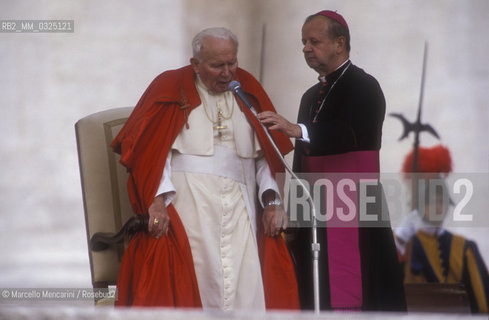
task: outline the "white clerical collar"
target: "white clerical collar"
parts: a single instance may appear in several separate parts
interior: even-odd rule
[[[197,86],[198,87],[203,91],[209,93],[211,93],[212,92],[208,89],[200,78],[199,75],[196,75],[196,79],[195,82]]]
[[[341,68],[348,62],[349,62],[349,58],[348,58],[332,72],[330,74],[336,71]],[[318,79],[323,83],[327,82],[326,79],[327,75],[322,75],[324,76],[319,76]]]
[[[339,69],[346,64],[349,60],[349,58],[347,58],[342,64],[335,69],[335,71]]]

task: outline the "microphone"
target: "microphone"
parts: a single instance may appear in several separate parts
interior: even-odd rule
[[[293,171],[281,153],[268,131],[258,118],[258,122],[266,135],[267,138],[279,159],[295,181],[297,181],[302,188],[310,205],[312,218],[312,244],[311,244],[313,256],[313,279],[314,307],[315,313],[319,313],[319,257],[320,245],[317,240],[317,218],[315,205],[312,197],[308,189]],[[228,89],[236,94],[246,105],[252,112],[255,117],[257,117],[257,113],[251,103],[249,102],[241,88],[241,84],[235,80],[229,83]]]
[[[251,111],[256,114],[256,112],[254,108],[247,98],[243,91],[242,91],[240,82],[239,82],[235,80],[233,81],[231,81],[228,86],[228,89],[236,94],[245,104]]]

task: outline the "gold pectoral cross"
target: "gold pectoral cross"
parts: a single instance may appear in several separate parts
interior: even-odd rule
[[[220,130],[223,130],[227,128],[227,126],[222,124],[223,116],[221,109],[218,109],[217,120],[217,124],[212,128],[218,131],[218,134],[221,139],[222,136],[222,131]]]

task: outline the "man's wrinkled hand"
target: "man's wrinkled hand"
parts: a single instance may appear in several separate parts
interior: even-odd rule
[[[282,116],[274,112],[268,111],[264,111],[266,112],[259,113],[257,116],[260,121],[271,130],[277,130],[282,132],[290,137],[296,138],[300,138],[302,135],[302,129],[296,124],[290,122]]]
[[[159,196],[154,199],[152,204],[150,206],[148,211],[149,215],[148,230],[151,235],[156,238],[160,238],[163,235],[167,235],[169,226],[170,220],[165,204],[164,200],[162,196]]]
[[[264,231],[267,236],[274,237],[280,234],[280,232],[286,229],[288,221],[284,208],[280,205],[268,205],[263,209],[262,220],[264,228]]]

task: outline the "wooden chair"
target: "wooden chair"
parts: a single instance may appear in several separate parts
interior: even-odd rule
[[[101,288],[106,290],[111,285],[115,285],[117,281],[118,271],[124,248],[123,244],[108,247],[105,251],[94,251],[89,240],[97,233],[113,234],[119,232],[127,220],[134,216],[128,197],[126,185],[128,175],[125,168],[119,164],[119,155],[112,151],[110,144],[120,130],[132,111],[133,107],[122,107],[96,113],[80,119],[75,125],[79,162],[86,227],[92,283],[94,290]],[[96,305],[101,302],[96,299]]]
[[[471,313],[469,301],[464,284],[460,283],[405,283],[404,287],[406,295],[406,300],[408,312],[423,312],[448,313],[469,314]]]

